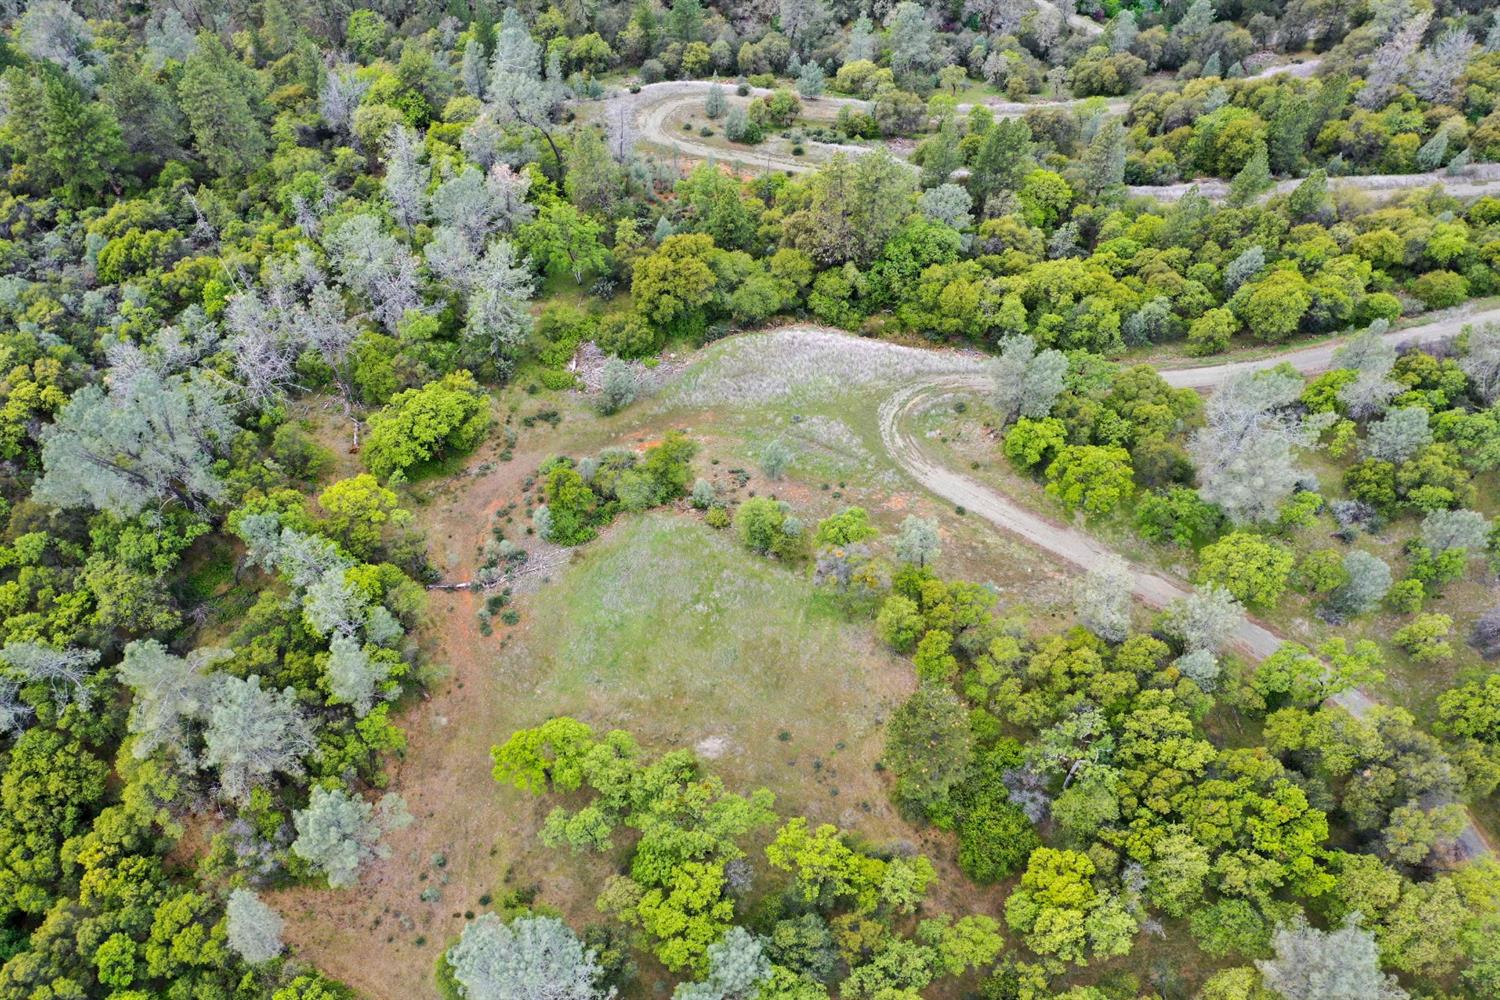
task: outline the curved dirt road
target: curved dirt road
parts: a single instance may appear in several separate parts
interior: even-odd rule
[[[679,109],[701,103],[716,80],[665,81],[643,86],[638,93],[618,92],[600,101],[608,123],[623,109],[639,139],[690,158],[730,163],[749,169],[803,173],[818,169],[822,162],[793,156],[764,147],[707,144],[692,132],[673,132],[665,124]],[[1346,176],[1330,179],[1331,188],[1352,187],[1376,195],[1392,195],[1437,184],[1456,197],[1467,198],[1500,192],[1500,163],[1473,164],[1457,176],[1442,170],[1425,173]],[[1212,201],[1221,201],[1228,197],[1229,184],[1213,177],[1162,185],[1136,185],[1126,188],[1131,195],[1172,202],[1195,189]],[[1100,98],[1024,103],[997,99],[981,102],[1000,118],[1017,118],[1034,109],[1083,106]],[[804,117],[831,121],[840,106],[865,108],[870,102],[859,98],[829,95],[803,102]],[[805,139],[805,147],[862,156],[884,146],[832,143]],[[1261,199],[1292,192],[1302,180],[1292,179],[1277,182]],[[1128,98],[1105,99],[1102,106],[1111,114],[1122,114],[1130,107]],[[1272,68],[1257,75],[1296,71],[1309,63],[1294,63]],[[732,105],[748,103],[733,92],[733,85],[719,82]],[[750,88],[750,97],[766,96],[774,92],[767,88]],[[965,114],[973,105],[959,104],[959,114]]]
[[[749,100],[736,95],[734,82],[706,80],[665,81],[643,86],[638,93],[617,92],[602,99],[606,120],[612,120],[622,105],[641,141],[673,150],[686,157],[732,163],[749,168],[807,172],[817,169],[821,163],[774,152],[762,147],[712,145],[700,140],[694,132],[674,132],[666,127],[667,120],[680,109],[702,103],[713,85],[723,86],[730,104],[745,105]],[[831,121],[842,106],[864,109],[871,103],[861,98],[827,95],[803,102],[803,117]],[[981,102],[999,118],[1015,118],[1037,108],[1082,106],[1099,98],[1024,103],[999,99]],[[883,146],[832,143],[806,140],[804,146],[858,155],[871,152]],[[1116,98],[1103,101],[1103,107],[1112,114],[1122,114],[1128,107],[1128,100]],[[751,87],[749,97],[764,97],[773,93],[772,89]],[[967,103],[957,105],[959,114],[965,114],[975,105]]]
[[[946,466],[925,453],[918,439],[903,429],[904,418],[935,396],[984,391],[988,384],[985,375],[938,375],[906,384],[882,402],[878,417],[883,445],[899,466],[927,490],[1087,572],[1114,553],[1091,534],[1047,517]],[[1338,340],[1314,347],[1290,351],[1271,358],[1160,372],[1170,384],[1207,392],[1244,372],[1264,369],[1284,362],[1309,375],[1329,369]],[[1428,343],[1454,335],[1466,324],[1500,321],[1500,307],[1464,315],[1451,315],[1421,326],[1391,332],[1384,338],[1393,343]],[[1131,563],[1132,595],[1151,607],[1162,608],[1189,593],[1189,585]],[[1284,639],[1249,617],[1234,632],[1231,645],[1239,652],[1258,661],[1278,650]],[[1487,841],[1471,820],[1458,838],[1456,852],[1467,861],[1491,853]],[[1363,717],[1378,703],[1357,688],[1334,696],[1331,700],[1357,717]]]

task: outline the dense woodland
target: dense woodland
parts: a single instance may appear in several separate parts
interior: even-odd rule
[[[432,676],[418,650],[435,558],[410,515],[410,484],[448,475],[482,442],[518,440],[495,395],[579,390],[570,360],[589,341],[611,356],[596,397],[606,415],[635,403],[644,362],[782,318],[993,352],[993,392],[970,415],[996,432],[995,454],[1057,505],[1188,565],[1199,590],[1143,627],[1133,626],[1123,562],[1080,580],[1076,627],[1039,634],[983,587],[942,575],[937,524],[915,517],[884,536],[859,506],[813,523],[773,496],[722,496],[678,433],[643,450],[554,457],[537,468],[530,517],[490,545],[479,586],[498,585],[536,543],[586,547],[611,520],[661,506],[729,532],[753,558],[812,575],[843,612],[910,660],[920,686],[890,718],[882,773],[904,818],[947,834],[961,878],[992,888],[999,916],[946,912],[926,902],[940,870],[928,858],[780,811],[771,790],[727,787],[707,762],[565,717],[494,735],[494,780],[558,800],[541,833],[549,850],[608,853],[620,861],[587,928],[516,895],[475,916],[433,969],[434,991],[469,1000],[666,995],[693,1000],[1267,998],[1500,996],[1500,867],[1455,854],[1470,814],[1500,787],[1500,675],[1469,670],[1427,704],[1351,712],[1337,700],[1390,665],[1500,656],[1500,611],[1450,608],[1444,592],[1493,581],[1500,558],[1500,330],[1477,326],[1451,342],[1400,350],[1379,334],[1421,313],[1500,294],[1500,197],[1461,200],[1428,186],[1382,202],[1338,187],[1341,176],[1448,171],[1500,160],[1500,15],[1482,0],[1076,1],[757,0],[741,3],[266,0],[9,0],[0,56],[0,999],[332,1000],[353,994],[296,955],[266,894],[296,884],[351,891],[409,815],[387,772],[407,746],[400,716]],[[778,135],[857,146],[807,173],[742,174],[641,149],[628,107],[659,80],[709,80],[701,119],[741,146]],[[1358,330],[1323,376],[1280,370],[1236,380],[1206,401],[1119,357],[1129,352],[1204,355]],[[1243,615],[1294,608],[1348,634],[1251,663],[1228,648]],[[1215,178],[1229,193],[1158,200],[1129,187]],[[1178,965],[1116,963],[1148,936],[1181,942]],[[1316,58],[1316,73],[1255,75],[1265,60]],[[804,121],[805,105],[851,97],[833,123]],[[336,479],[333,449],[356,447],[364,471]],[[773,446],[760,459],[772,482],[794,458]],[[294,414],[311,400],[334,417],[315,428]],[[1035,103],[1020,115],[998,114],[985,100]]]

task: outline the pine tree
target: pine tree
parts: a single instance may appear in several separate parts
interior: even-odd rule
[[[281,935],[285,922],[278,912],[268,905],[252,890],[236,887],[230,894],[226,907],[227,944],[246,962],[253,965],[268,961],[279,955],[283,948]]]
[[[398,224],[408,231],[424,219],[428,184],[430,177],[429,167],[420,162],[420,143],[414,131],[404,125],[395,125],[386,138],[384,190],[392,205],[394,216]]]
[[[1127,8],[1120,11],[1114,18],[1110,31],[1110,46],[1111,52],[1116,53],[1128,52],[1133,45],[1138,35],[1138,29],[1134,13],[1131,9]]]
[[[128,379],[112,381],[108,393],[95,384],[76,391],[44,439],[42,453],[43,475],[32,493],[37,500],[63,507],[89,507],[130,518],[148,506],[175,500],[195,510],[222,495],[223,485],[213,466],[217,453],[228,445],[236,426],[217,386],[206,379],[165,378],[148,369]]]
[[[446,959],[466,997],[495,1000],[605,1000],[614,994],[595,985],[603,975],[594,953],[586,948],[565,924],[553,917],[522,916],[504,924],[494,913],[486,913],[466,924],[457,943],[446,954]]]
[[[825,85],[824,73],[820,65],[815,60],[810,60],[804,64],[796,80],[797,91],[802,98],[814,99],[822,95]]]
[[[1281,99],[1271,117],[1267,135],[1267,151],[1271,170],[1279,174],[1297,174],[1302,162],[1313,123],[1313,105],[1302,95],[1288,93]]]
[[[1270,173],[1266,148],[1262,143],[1255,150],[1232,180],[1229,195],[1229,204],[1236,206],[1243,206],[1251,204],[1263,193],[1273,187],[1273,180]]]
[[[1101,126],[1086,151],[1084,159],[1084,188],[1090,197],[1097,199],[1109,196],[1123,185],[1126,156],[1126,137],[1122,123],[1117,119],[1110,119]]]
[[[213,171],[224,177],[240,176],[256,169],[266,159],[268,138],[257,113],[260,96],[259,82],[255,74],[228,53],[216,36],[206,33],[200,37],[196,50],[185,65],[178,88],[180,102],[188,121],[199,154]]]
[[[295,812],[293,818],[297,836],[292,845],[292,851],[325,875],[331,888],[348,888],[358,881],[360,870],[371,860],[387,856],[388,850],[380,842],[383,835],[409,822],[410,817],[400,796],[387,793],[376,806],[341,788],[332,791],[319,786],[313,787],[307,808]]]
[[[76,82],[52,70],[44,83],[40,128],[43,139],[45,174],[66,203],[76,206],[86,204],[102,194],[118,170],[124,154],[120,126],[107,106],[89,100]]]
[[[310,724],[300,710],[295,689],[289,687],[280,692],[261,689],[258,674],[245,679],[220,674],[216,678],[204,735],[204,763],[217,770],[223,796],[241,802],[247,801],[252,790],[278,773],[299,777],[303,773],[302,759],[316,748]]]

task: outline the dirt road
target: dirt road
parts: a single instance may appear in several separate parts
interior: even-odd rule
[[[1087,572],[1098,565],[1113,552],[1089,533],[1047,517],[940,463],[925,452],[919,440],[906,429],[908,416],[937,397],[986,391],[988,379],[982,375],[937,375],[907,384],[885,399],[878,416],[883,446],[905,472],[929,491]],[[1170,384],[1208,392],[1238,374],[1288,362],[1303,373],[1316,373],[1329,369],[1338,341],[1294,350],[1266,359],[1160,372]],[[1500,320],[1500,308],[1448,316],[1427,324],[1390,333],[1385,338],[1396,343],[1426,343],[1457,334],[1464,324]],[[1190,593],[1189,584],[1132,564],[1132,594],[1150,607],[1161,608]],[[1255,620],[1247,618],[1233,634],[1232,645],[1240,653],[1257,661],[1278,650],[1284,639]],[[1486,839],[1471,820],[1460,836],[1456,851],[1466,860],[1490,854]],[[1339,693],[1331,699],[1357,717],[1364,717],[1377,703],[1359,689]]]
[[[702,141],[695,133],[669,129],[665,124],[678,110],[702,105],[715,80],[663,81],[642,86],[636,94],[621,90],[600,100],[606,122],[614,123],[623,108],[638,139],[689,158],[732,163],[748,169],[805,172],[817,169],[822,162],[771,151],[764,147],[737,145],[716,145]],[[848,106],[864,111],[870,102],[863,99],[830,95],[803,101],[803,118],[832,121],[841,107]],[[998,99],[981,102],[998,118],[1017,118],[1036,108],[1082,106],[1086,100],[1043,101],[1026,103]],[[807,148],[860,156],[883,146],[830,143],[807,140],[802,143]],[[767,96],[774,92],[767,88],[751,88],[747,98],[736,95],[734,82],[718,81],[731,105],[746,105],[751,98]],[[1129,107],[1126,99],[1110,99],[1102,104],[1112,114],[1121,114]],[[967,114],[973,104],[958,104],[958,114]]]

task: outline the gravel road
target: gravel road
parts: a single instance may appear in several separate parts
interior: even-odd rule
[[[878,414],[883,445],[902,470],[929,491],[1087,572],[1113,552],[1089,533],[1053,520],[944,465],[925,452],[919,440],[906,430],[906,417],[939,396],[983,392],[988,386],[984,375],[936,375],[907,383],[885,399]],[[1259,370],[1285,362],[1308,374],[1329,369],[1337,341],[1250,362],[1238,362],[1160,372],[1169,384],[1207,392],[1242,372]],[[1457,334],[1464,324],[1500,320],[1500,308],[1462,314],[1458,312],[1422,325],[1388,333],[1385,339],[1400,343],[1427,343]],[[1189,593],[1190,585],[1131,563],[1133,595],[1152,608],[1161,608]],[[1259,622],[1248,618],[1233,634],[1232,647],[1256,661],[1271,655],[1285,640]],[[1456,851],[1466,861],[1492,853],[1487,841],[1471,820],[1460,836]],[[1330,700],[1361,718],[1377,704],[1366,692],[1357,689],[1338,694]]]

